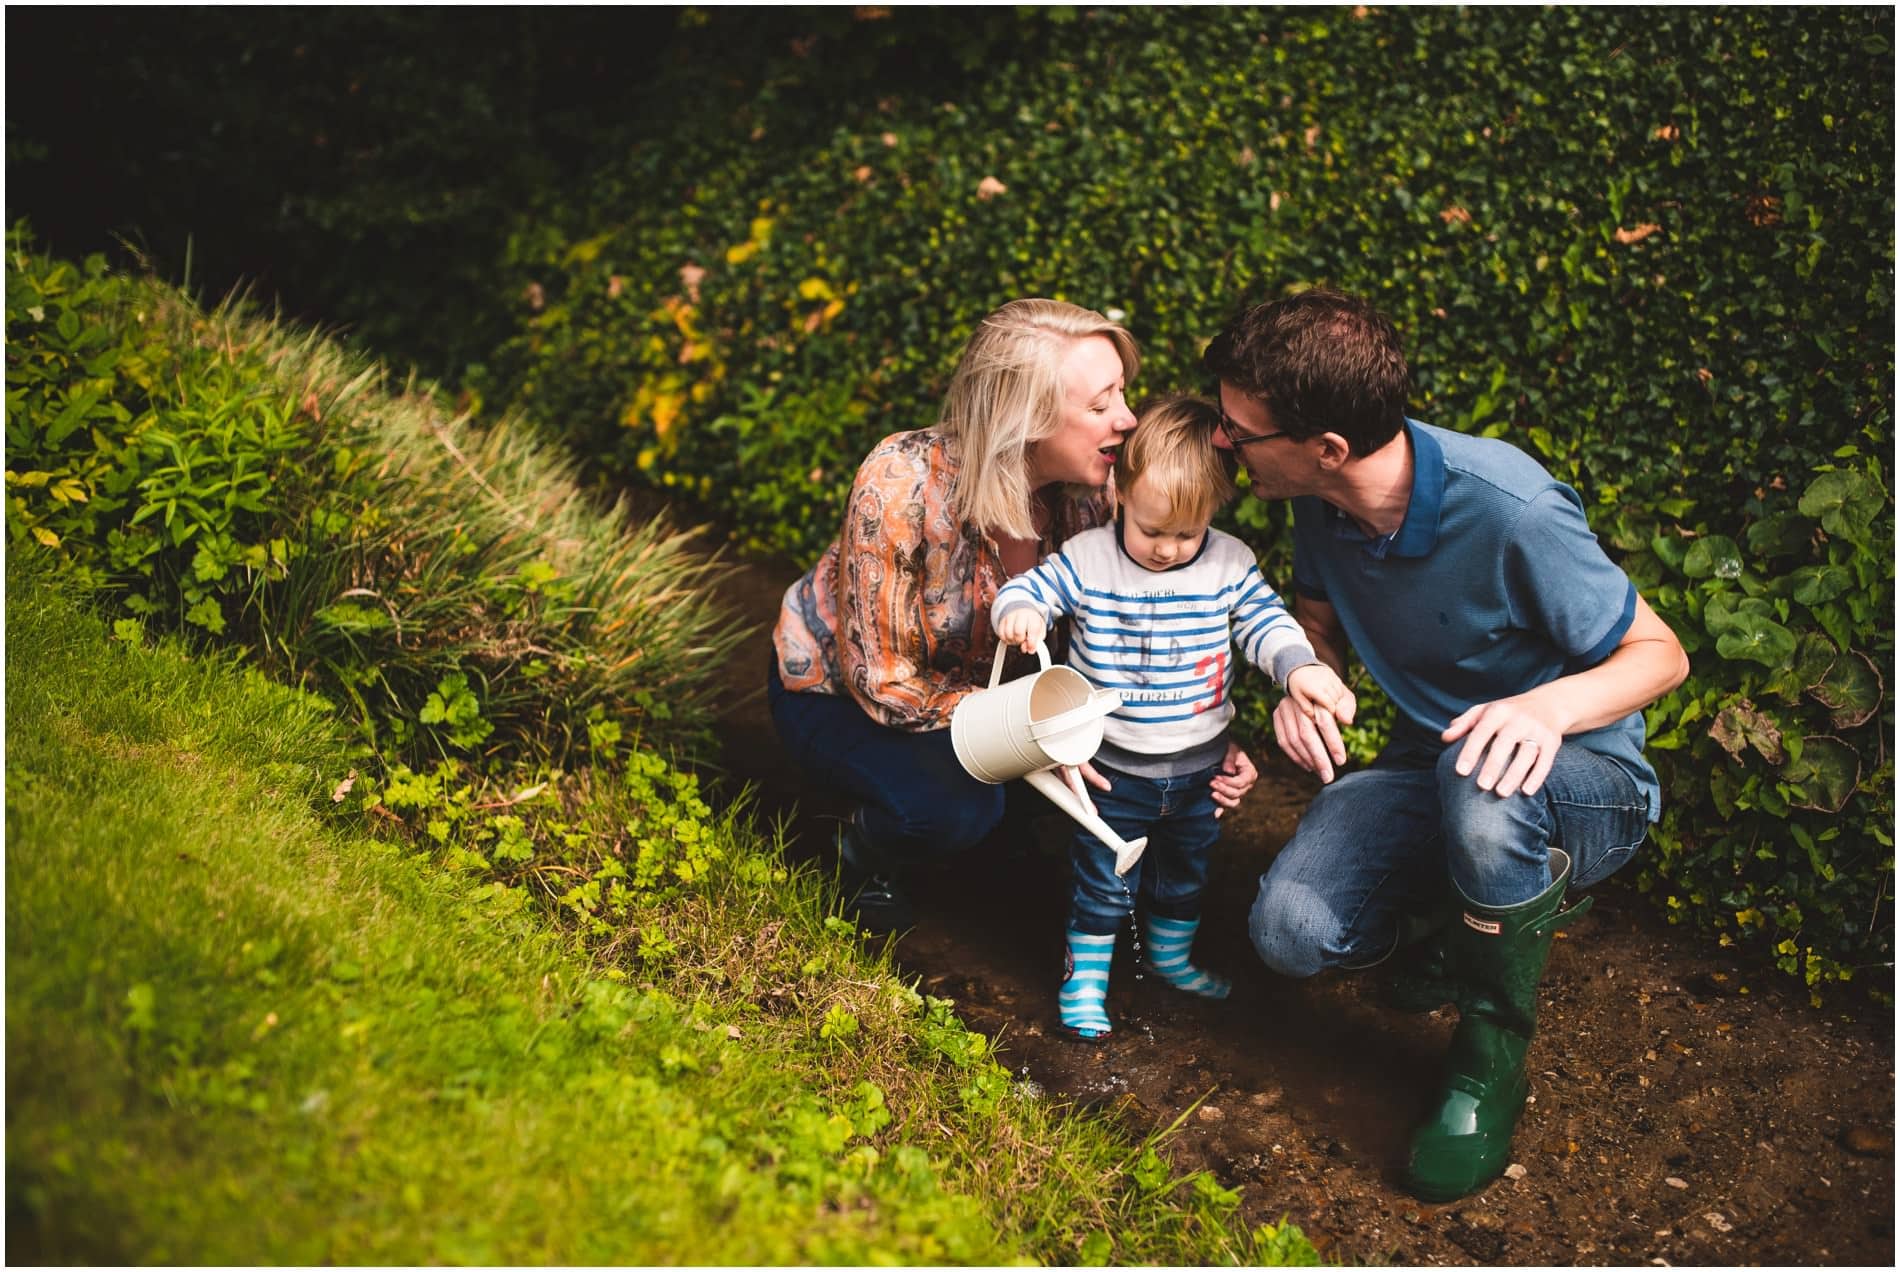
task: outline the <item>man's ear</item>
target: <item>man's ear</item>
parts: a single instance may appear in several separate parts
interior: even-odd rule
[[[1316,439],[1319,443],[1318,457],[1321,468],[1327,471],[1336,471],[1344,466],[1350,459],[1352,454],[1349,442],[1341,435],[1331,432],[1322,434]]]

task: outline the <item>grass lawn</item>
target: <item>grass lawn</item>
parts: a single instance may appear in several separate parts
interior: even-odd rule
[[[323,767],[338,753],[317,703],[219,663],[108,640],[99,623],[43,591],[15,587],[7,608],[7,1252],[10,1261],[264,1263],[710,1263],[1011,1260],[1015,1254],[973,1200],[943,1191],[924,1152],[901,1147],[883,1156],[862,1141],[888,1117],[872,1098],[839,1110],[803,1094],[740,1030],[697,1019],[687,1004],[595,974],[573,948],[525,911],[521,892],[472,884],[383,843],[323,824],[313,796],[344,774]]]

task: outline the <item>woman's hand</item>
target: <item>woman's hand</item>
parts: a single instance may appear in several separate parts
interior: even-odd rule
[[[1217,806],[1215,814],[1218,819],[1226,811],[1237,807],[1242,799],[1258,779],[1258,773],[1253,763],[1244,750],[1230,740],[1221,768],[1212,780],[1211,785],[1213,798]]]
[[[996,633],[1003,642],[1017,645],[1024,653],[1032,653],[1047,633],[1047,624],[1036,610],[1026,605],[1011,610],[1003,616],[997,624]]]

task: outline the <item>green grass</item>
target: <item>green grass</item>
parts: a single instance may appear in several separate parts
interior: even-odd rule
[[[365,834],[365,817],[327,798],[343,773],[338,723],[320,699],[276,686],[228,662],[121,639],[43,580],[12,571],[7,606],[7,1254],[11,1262],[392,1263],[1258,1262],[1311,1256],[1295,1228],[1246,1233],[1233,1222],[1234,1197],[1202,1174],[1177,1179],[1153,1149],[1015,1092],[984,1044],[825,921],[812,879],[779,870],[764,892],[729,873],[712,891],[672,897],[664,920],[675,954],[647,976],[625,941],[590,941],[533,903],[533,889],[482,881]],[[730,855],[771,853],[756,831]]]
[[[774,1065],[675,1001],[597,977],[521,910],[518,893],[467,884],[372,839],[328,834],[309,811],[327,743],[311,700],[167,650],[108,649],[97,626],[17,593],[8,613],[8,1257],[101,1262],[740,1263],[868,1258],[872,1253],[982,1261],[1011,1257],[971,1204],[936,1198],[927,1163],[901,1159],[874,1179],[854,1180],[844,1140],[861,1138],[817,1103],[786,1090]],[[923,1223],[905,1224],[902,1200],[921,1192]]]

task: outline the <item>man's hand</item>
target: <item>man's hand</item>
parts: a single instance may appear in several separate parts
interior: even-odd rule
[[[1244,750],[1230,740],[1221,768],[1212,779],[1211,788],[1216,807],[1215,815],[1218,819],[1228,810],[1236,807],[1258,779],[1257,769]]]
[[[1454,719],[1440,737],[1448,743],[1466,739],[1454,766],[1458,775],[1469,776],[1476,770],[1478,787],[1505,799],[1517,793],[1535,795],[1548,774],[1565,735],[1565,725],[1534,692],[1476,705]]]
[[[1000,619],[996,629],[998,637],[1005,642],[1018,645],[1024,653],[1034,652],[1035,646],[1042,641],[1047,631],[1047,625],[1041,615],[1031,607],[1024,606],[1011,610]]]
[[[1299,767],[1318,776],[1324,784],[1334,780],[1336,766],[1346,764],[1347,753],[1338,730],[1338,722],[1333,714],[1310,715],[1293,696],[1286,696],[1276,705],[1273,715],[1275,736],[1282,751]]]

